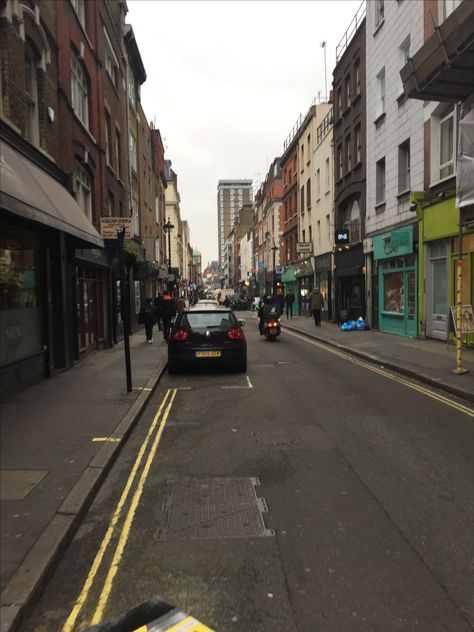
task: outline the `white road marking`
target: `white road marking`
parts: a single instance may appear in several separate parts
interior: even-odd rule
[[[251,388],[253,388],[253,386],[248,375],[246,377],[248,383],[248,387]]]
[[[175,390],[180,391],[187,390],[185,391],[189,390],[192,390],[192,387],[176,387]]]

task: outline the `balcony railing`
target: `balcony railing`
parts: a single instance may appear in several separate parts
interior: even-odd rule
[[[359,7],[348,28],[341,39],[339,43],[336,47],[336,63],[338,62],[344,53],[358,29],[360,26],[366,15],[366,4],[364,0]]]

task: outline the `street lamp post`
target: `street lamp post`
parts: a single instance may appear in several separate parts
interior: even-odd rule
[[[273,279],[272,287],[272,291],[275,295],[276,291],[276,270],[275,272],[276,251],[280,248],[274,244],[274,245],[270,248],[272,250],[273,256],[273,262],[272,281]]]
[[[164,223],[163,229],[168,236],[168,277],[169,277],[171,275],[171,232],[174,227],[169,218],[165,225]],[[171,283],[169,279],[169,278],[168,279],[168,290],[172,289],[171,288],[170,285]]]

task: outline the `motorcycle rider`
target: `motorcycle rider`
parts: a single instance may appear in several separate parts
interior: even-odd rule
[[[263,301],[263,305],[261,302],[258,312],[259,322],[259,330],[261,336],[264,332],[264,327],[265,323],[271,320],[277,319],[280,315],[279,307],[274,300],[272,296],[266,296]]]

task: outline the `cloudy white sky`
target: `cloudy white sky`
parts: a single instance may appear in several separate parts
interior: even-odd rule
[[[147,74],[147,81],[141,88],[142,103],[149,121],[154,121],[165,140],[166,155],[178,175],[182,219],[189,220],[192,245],[202,252],[204,262],[217,259],[217,183],[220,178],[249,178],[260,184],[273,158],[282,154],[283,143],[301,113],[305,114],[315,97],[325,95],[324,52],[320,45],[326,41],[327,79],[329,92],[335,59],[335,49],[360,5],[360,0],[328,0],[204,1],[128,0],[129,13],[126,19],[133,27]]]

